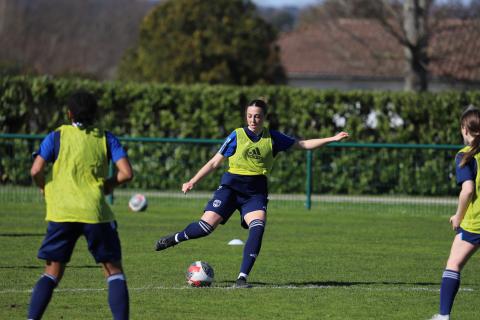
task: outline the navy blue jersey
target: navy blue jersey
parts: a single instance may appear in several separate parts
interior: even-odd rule
[[[460,167],[460,163],[463,157],[464,153],[458,153],[455,160],[456,164],[456,180],[458,185],[460,185],[464,182],[470,180],[475,181],[477,173],[477,164],[475,159],[473,158],[467,163],[462,167]]]
[[[222,177],[220,185],[225,185],[238,192],[249,195],[258,194],[268,194],[267,177],[263,175],[248,176],[229,173],[230,172],[225,172]],[[296,141],[296,139],[274,130],[270,130],[270,134],[272,138],[272,145],[274,158],[280,151],[285,151],[292,147]],[[230,157],[236,152],[237,140],[235,131],[233,131],[225,140],[218,152],[225,157]],[[243,127],[248,137],[254,142],[256,142],[261,139],[262,135],[257,135],[246,127]]]
[[[57,159],[59,153],[60,145],[60,131],[53,131],[46,136],[42,142],[40,146],[38,151],[33,156],[39,155],[46,161],[52,163]],[[123,158],[128,156],[117,137],[110,132],[106,131],[107,150],[108,156],[114,163]]]

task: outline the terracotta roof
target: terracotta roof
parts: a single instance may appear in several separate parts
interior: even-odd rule
[[[313,76],[343,78],[353,77],[376,78],[402,78],[404,74],[404,60],[403,49],[394,37],[390,34],[375,20],[361,19],[340,19],[333,22],[327,22],[321,23],[280,35],[278,43],[281,49],[281,60],[289,76]],[[449,20],[443,22],[432,36],[430,44],[431,61],[429,67],[432,77],[445,77],[470,81],[480,81],[480,21],[473,21]]]

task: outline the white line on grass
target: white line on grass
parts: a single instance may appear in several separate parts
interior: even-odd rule
[[[320,285],[302,286],[286,285],[270,286],[263,285],[259,286],[254,286],[249,290],[282,289],[300,290],[323,289],[342,289],[366,291],[417,291],[438,292],[441,290],[437,288],[419,287],[374,287],[352,286],[344,285],[346,286],[336,286]],[[195,288],[187,286],[176,287],[160,286],[149,286],[145,287],[129,288],[129,291],[148,291],[171,290],[236,290],[232,287],[219,287]],[[59,292],[91,292],[106,291],[108,288],[61,288],[54,291]],[[23,293],[31,293],[32,289],[9,289],[5,290],[0,290],[0,294]],[[478,291],[477,289],[469,288],[460,288],[459,291],[472,292]]]

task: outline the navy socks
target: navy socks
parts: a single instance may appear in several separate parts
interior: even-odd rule
[[[248,239],[244,248],[243,258],[239,276],[247,277],[251,270],[260,251],[265,227],[265,222],[261,220],[257,219],[252,221],[249,225],[249,235]]]
[[[128,290],[126,282],[124,275],[121,273],[112,275],[107,278],[108,286],[108,300],[109,304],[114,320],[124,320],[129,319],[129,299]]]
[[[460,273],[458,272],[446,269],[443,274],[442,278],[442,282],[440,292],[440,315],[450,315],[451,311],[455,297],[458,291],[460,284]]]
[[[57,280],[54,276],[47,274],[43,274],[37,282],[33,289],[30,303],[28,313],[28,319],[39,319],[41,318],[49,303],[53,294],[53,292],[57,284]]]
[[[116,274],[107,278],[109,294],[108,295],[108,301],[113,315],[113,319],[118,320],[125,320],[129,318],[129,300],[128,291],[124,275],[122,274]],[[35,286],[32,293],[28,314],[28,319],[32,319],[36,320],[41,318],[49,303],[53,294],[54,289],[57,284],[57,280],[54,276],[44,273],[38,281]]]
[[[214,229],[211,225],[206,222],[202,220],[201,220],[197,222],[194,222],[189,225],[182,231],[176,234],[175,239],[176,243],[192,239],[194,239],[204,237],[210,234]]]

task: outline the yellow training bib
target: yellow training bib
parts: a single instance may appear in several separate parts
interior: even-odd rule
[[[477,171],[475,179],[475,191],[473,195],[470,203],[467,208],[465,216],[460,226],[465,230],[469,232],[476,233],[480,233],[480,201],[478,197],[480,189],[480,176],[478,172],[478,167],[480,156],[480,154],[476,154],[470,161],[476,161],[477,165]],[[469,151],[471,147],[467,146],[459,151],[459,153],[464,153]]]
[[[97,129],[76,127],[65,124],[57,129],[60,133],[60,147],[58,156],[53,165],[52,171],[47,178],[45,189],[45,196],[47,212],[46,220],[57,222],[72,222],[95,223],[114,221],[114,214],[106,202],[103,190],[104,182],[108,174],[108,161],[106,139],[104,131]]]
[[[238,128],[234,131],[236,132],[237,143],[236,152],[229,159],[229,167],[228,172],[241,175],[267,175],[271,172],[273,165],[273,156],[272,139],[269,131],[267,128],[263,128],[262,136],[259,141],[253,142],[247,135],[243,128]]]

